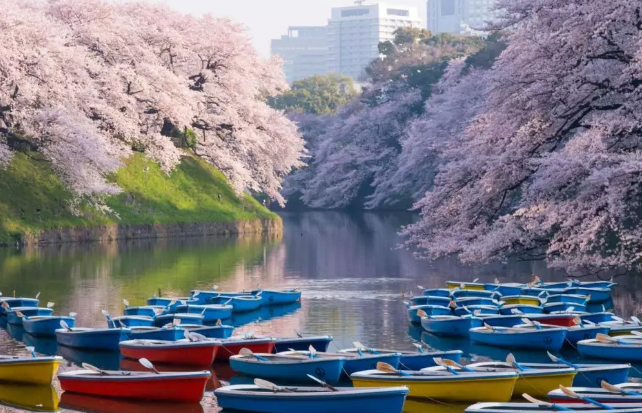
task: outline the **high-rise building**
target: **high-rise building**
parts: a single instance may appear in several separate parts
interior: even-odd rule
[[[323,26],[296,26],[288,28],[288,34],[283,36],[279,39],[272,40],[271,45],[271,51],[272,55],[278,55],[284,60],[284,69],[287,81],[291,84],[295,81],[303,79],[318,74],[324,74],[328,72],[328,54],[327,27]]]
[[[481,35],[487,23],[494,21],[497,17],[499,12],[494,9],[496,0],[427,0],[427,26],[430,31],[436,34],[443,33],[466,34]]]
[[[332,8],[332,15],[328,25],[328,36],[329,54],[328,67],[330,72],[338,73],[352,77],[357,80],[364,74],[364,70],[371,61],[379,56],[378,43],[394,39],[394,30],[403,27],[422,27],[417,8],[386,3],[370,4],[363,4],[365,1],[357,1],[355,6]]]

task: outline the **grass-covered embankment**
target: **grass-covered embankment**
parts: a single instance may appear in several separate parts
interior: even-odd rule
[[[81,215],[72,213],[73,195],[57,177],[47,162],[32,158],[22,153],[16,153],[9,167],[0,170],[0,244],[11,244],[23,240],[26,234],[34,235],[44,230],[67,228],[84,228],[112,224],[131,225],[232,222],[265,219],[278,219],[276,215],[264,208],[251,196],[237,197],[222,173],[202,160],[187,156],[180,165],[169,175],[165,174],[157,164],[147,160],[141,155],[136,155],[127,160],[124,166],[112,178],[123,191],[119,194],[108,198],[106,203],[114,213],[106,213],[81,205]]]

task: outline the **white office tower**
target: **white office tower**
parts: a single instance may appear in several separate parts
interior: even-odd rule
[[[320,27],[314,26],[299,26],[297,27],[289,27],[288,34],[283,36],[279,39],[272,40],[271,47],[271,51],[272,55],[278,55],[284,60],[284,69],[287,81],[291,84],[295,81],[316,75],[320,75],[328,73],[328,53],[327,30],[325,26]]]
[[[356,81],[362,77],[365,67],[373,60],[379,57],[378,43],[394,39],[393,31],[401,27],[422,27],[417,8],[386,3],[366,4],[362,1],[358,1],[355,6],[332,8],[332,15],[328,25],[328,44],[329,48],[328,63],[329,71],[353,77]]]
[[[445,33],[477,35],[485,35],[483,30],[488,22],[493,22],[500,13],[494,10],[495,0],[427,0],[427,25],[429,30],[434,34]]]

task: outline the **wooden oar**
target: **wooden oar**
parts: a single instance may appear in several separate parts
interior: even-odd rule
[[[61,319],[60,324],[62,328],[68,330],[66,331],[71,332],[73,331],[71,327],[63,320],[62,321]]]
[[[161,374],[149,360],[145,358],[141,358],[140,360],[139,358],[139,363],[146,368],[152,371],[157,374]]]
[[[520,365],[516,360],[513,354],[511,353],[507,355],[506,359],[506,363],[507,363],[520,371],[522,371],[526,370],[526,368]]]
[[[5,301],[2,301],[2,302],[1,306],[6,310],[10,310],[11,308],[9,304]]]
[[[108,375],[110,374],[106,371],[87,363],[82,363],[81,365],[84,369],[91,370],[97,372],[102,375]]]
[[[376,366],[376,370],[377,370],[388,373],[397,374],[401,376],[407,377],[412,375],[408,373],[400,370],[395,369],[393,366],[387,363],[381,362],[377,362]]]
[[[53,302],[48,302],[46,306],[46,308],[50,308],[49,309],[54,307],[55,305],[55,303]]]
[[[587,403],[592,404],[606,410],[615,410],[614,408],[608,405],[599,402],[590,398],[582,396],[569,389],[562,385],[558,386],[562,392],[566,395],[572,398],[576,399],[581,400]]]
[[[24,318],[26,320],[30,319],[24,315],[21,311],[16,311],[16,315],[20,318]]]
[[[445,364],[455,368],[459,368],[465,371],[470,372],[474,372],[476,371],[466,366],[462,365],[458,363],[453,360],[449,359],[444,359],[441,361]]]
[[[254,353],[250,350],[246,348],[242,348],[239,353],[240,355],[248,357],[252,357],[258,359],[258,360],[267,362],[270,361],[266,358]]]
[[[316,350],[313,346],[314,345],[310,345],[308,351],[309,349],[309,357],[312,359],[316,358],[317,351]]]
[[[554,409],[552,410],[567,411],[572,411],[574,410],[557,404],[547,402],[536,399],[528,394],[525,393],[521,395],[523,398],[531,403],[544,407]]]
[[[418,310],[417,311],[417,315],[421,318],[428,318],[428,315],[424,310],[420,309]]]
[[[572,363],[569,362],[560,357],[555,356],[549,352],[547,352],[548,357],[554,362],[557,363],[563,364],[576,369],[580,369],[581,367]]]
[[[416,343],[413,343],[413,347],[414,345],[417,349],[419,353],[423,354],[425,353],[424,349],[424,345]]]
[[[102,313],[105,317],[108,323],[108,325],[111,324],[115,329],[116,325],[115,322],[112,320],[110,315],[109,312],[103,309],[104,310],[101,310]]]
[[[636,343],[617,339],[613,337],[611,337],[605,334],[596,334],[596,340],[603,343],[606,343],[622,345],[638,345],[642,343]]]
[[[29,352],[33,358],[37,358],[38,357],[35,351],[35,348],[31,346],[27,346],[26,348],[25,346],[25,350]]]
[[[278,386],[275,384],[258,378],[254,380],[254,384],[258,387],[275,392],[285,392],[292,393],[293,391],[284,387]]]
[[[601,388],[606,390],[610,392],[626,395],[638,396],[642,395],[642,393],[635,391],[624,389],[613,385],[609,383],[602,379],[601,384]]]
[[[324,381],[316,377],[309,374],[307,374],[308,377],[318,383],[324,388],[326,388],[334,392],[338,391],[338,389],[330,385]]]
[[[460,375],[460,373],[458,372],[453,368],[445,363],[444,363],[443,359],[442,359],[438,357],[434,357],[433,360],[434,361],[436,365],[443,367],[449,372],[455,375]]]
[[[637,324],[640,325],[642,325],[642,321],[637,317],[635,316],[631,316],[631,320]]]
[[[129,308],[130,304],[128,300],[127,299],[123,299],[123,303],[124,303],[126,309]]]
[[[358,351],[362,351],[365,350],[371,353],[372,354],[381,354],[376,349],[372,348],[368,348],[359,342],[353,342],[353,344]]]
[[[222,320],[218,319],[216,323],[216,327],[220,327],[224,324],[222,324]]]

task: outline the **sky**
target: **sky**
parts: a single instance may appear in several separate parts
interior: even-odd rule
[[[288,26],[312,25],[325,25],[330,16],[330,9],[333,7],[354,5],[354,1],[350,0],[143,0],[163,4],[184,13],[197,14],[209,13],[217,17],[226,17],[238,23],[244,24],[248,29],[248,34],[252,39],[255,46],[262,55],[269,56],[271,39],[277,38],[287,33]],[[395,0],[386,2],[417,7],[421,16],[425,16],[425,0]],[[374,0],[367,3],[378,3]]]

